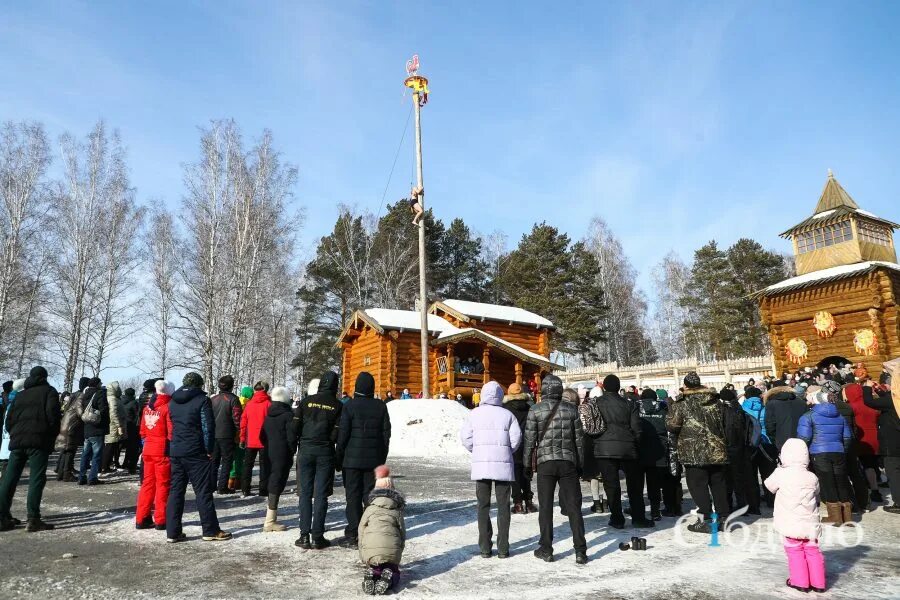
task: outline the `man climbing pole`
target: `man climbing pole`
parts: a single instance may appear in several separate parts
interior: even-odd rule
[[[412,224],[417,226],[419,221],[424,214],[424,211],[420,199],[424,192],[422,186],[416,186],[411,190],[409,199],[408,200],[410,204],[410,209],[414,216]]]

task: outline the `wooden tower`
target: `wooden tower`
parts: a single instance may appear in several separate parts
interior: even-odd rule
[[[792,240],[797,276],[757,292],[763,321],[768,328],[776,365],[780,372],[842,360],[876,364],[900,354],[900,318],[897,313],[900,296],[900,272],[892,232],[900,226],[861,209],[830,171],[813,215],[780,235]]]

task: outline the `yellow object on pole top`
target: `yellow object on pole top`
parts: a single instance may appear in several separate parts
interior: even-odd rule
[[[418,75],[419,63],[418,55],[417,54],[407,61],[406,68],[408,77],[403,84],[408,87],[421,96],[421,104],[425,104],[429,93],[428,84],[428,80],[424,76]]]

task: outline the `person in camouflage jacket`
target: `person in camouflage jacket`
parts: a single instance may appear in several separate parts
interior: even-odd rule
[[[677,454],[685,469],[688,488],[704,519],[688,527],[692,531],[707,534],[710,530],[709,517],[713,513],[710,495],[711,489],[720,526],[729,513],[727,494],[725,467],[728,463],[728,457],[724,418],[724,409],[716,391],[703,387],[697,372],[690,372],[684,379],[685,390],[674,402],[667,417],[666,428],[677,437]]]

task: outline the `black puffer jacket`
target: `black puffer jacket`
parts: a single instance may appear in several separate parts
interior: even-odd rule
[[[764,426],[768,437],[774,442],[779,451],[786,441],[792,437],[796,437],[798,424],[801,416],[807,412],[808,408],[804,399],[797,397],[793,389],[787,386],[781,386],[773,388],[764,394],[763,399],[766,406],[766,414]]]
[[[589,436],[592,455],[596,458],[611,458],[631,460],[638,458],[638,444],[641,433],[639,410],[639,405],[628,399],[611,392],[605,392],[598,398],[588,398],[587,402],[596,403],[606,425],[606,432],[595,437]]]
[[[270,406],[260,434],[260,438],[267,452],[268,459],[274,467],[281,468],[292,463],[297,444],[296,437],[296,431],[293,424],[293,412],[290,405],[280,402],[272,402]]]
[[[526,421],[523,457],[526,469],[531,469],[531,454],[536,448],[538,465],[545,462],[558,460],[572,462],[579,470],[583,468],[583,430],[576,404],[562,400],[562,381],[554,375],[547,375],[541,385],[541,402],[530,409]],[[553,408],[558,405],[557,411],[548,425],[547,421]]]
[[[365,469],[373,469],[385,462],[388,454],[391,431],[391,424],[387,406],[380,400],[374,398],[375,385],[374,379],[369,373],[363,372],[358,376],[354,395],[344,406],[341,412],[337,446],[338,463],[342,468]]]
[[[94,409],[100,411],[101,417],[100,422],[95,424],[89,423],[84,423],[84,438],[100,436],[104,437],[109,433],[110,425],[109,402],[108,404],[105,388],[87,387],[84,391],[81,397],[81,407],[83,412],[93,399]]]
[[[503,407],[512,412],[517,421],[521,431],[524,431],[528,414],[531,408],[534,404],[528,394],[520,393],[521,394],[508,395],[503,398]],[[513,454],[515,463],[518,464],[524,464],[524,444],[520,444]]]
[[[59,393],[47,383],[47,371],[42,367],[34,367],[24,385],[24,390],[18,393],[6,417],[6,427],[10,435],[9,450],[26,449],[35,449],[49,452],[53,450],[55,441],[60,429],[62,415],[59,400]]]
[[[299,450],[301,455],[316,456],[334,456],[343,404],[337,400],[338,378],[334,372],[328,370],[320,379],[318,393],[305,397],[294,412],[294,425],[299,438]]]
[[[642,394],[640,408],[640,421],[641,431],[639,447],[639,460],[642,465],[650,467],[668,467],[668,433],[666,427],[667,407],[652,391],[647,394]]]
[[[210,398],[216,426],[216,438],[234,440],[239,430],[242,413],[242,407],[238,396],[229,391],[224,391],[220,390],[218,394]]]
[[[900,457],[900,420],[890,392],[874,395],[871,387],[863,385],[863,399],[866,406],[881,411],[878,420],[878,429],[879,451],[881,456],[892,457]],[[891,385],[900,385],[899,381]],[[19,395],[15,401],[18,403]],[[895,504],[899,503],[895,499]]]
[[[122,424],[123,429],[127,427],[135,427],[139,426],[140,418],[139,405],[133,389],[129,388],[124,391],[122,403],[124,421]]]

